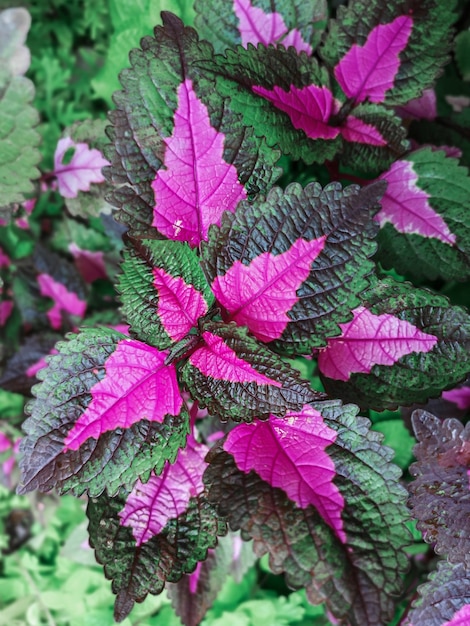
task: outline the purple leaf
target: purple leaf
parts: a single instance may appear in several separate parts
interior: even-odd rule
[[[90,388],[91,402],[76,421],[64,440],[64,451],[77,450],[90,438],[98,439],[104,432],[130,427],[143,419],[162,423],[166,415],[178,416],[182,408],[182,400],[174,369],[163,364],[167,354],[143,343],[129,339],[122,339],[116,346],[115,350],[105,362],[105,377]]]
[[[434,544],[435,551],[439,554],[446,554],[450,563],[464,562],[468,569],[470,562],[470,426],[464,427],[462,423],[455,419],[448,419],[443,421],[429,413],[419,410],[414,412],[412,421],[418,444],[414,450],[417,461],[410,468],[410,472],[416,479],[409,485],[412,516],[417,520],[417,528],[423,532],[423,537],[426,542]]]
[[[71,242],[68,247],[68,248],[74,259],[75,265],[81,276],[87,283],[91,283],[98,279],[108,278],[104,260],[104,253],[101,251],[92,251],[80,248],[75,242]]]
[[[357,103],[364,102],[367,98],[370,102],[379,103],[385,100],[386,92],[394,86],[394,80],[400,66],[399,54],[406,48],[413,26],[413,19],[408,16],[399,16],[388,24],[380,24],[372,29],[364,45],[354,44],[345,56],[339,61],[334,70],[335,76],[346,95]]]
[[[387,181],[388,185],[387,189],[382,200],[382,208],[375,218],[382,228],[386,222],[390,222],[398,232],[409,234],[418,234],[424,237],[436,238],[445,243],[451,245],[456,244],[456,235],[452,233],[444,220],[431,206],[428,201],[431,196],[418,186],[418,176],[413,168],[413,162],[406,160],[399,160],[392,164],[389,170],[383,174],[379,178]]]
[[[155,196],[155,207],[152,225],[170,239],[189,242],[193,246],[197,246],[201,240],[207,239],[208,228],[212,224],[219,224],[222,214],[226,210],[233,211],[240,200],[247,196],[243,186],[238,180],[237,170],[233,165],[224,161],[224,135],[211,126],[207,108],[198,98],[193,88],[192,81],[187,78],[180,86],[177,93],[178,105],[175,112],[173,133],[171,137],[165,140],[166,148],[164,162],[166,168],[159,171],[152,185]]]
[[[370,373],[374,365],[392,365],[405,355],[418,352],[429,352],[438,343],[438,338],[430,334],[421,331],[411,323],[389,314],[375,315],[366,308],[361,306],[353,310],[353,320],[344,324],[339,324],[342,331],[340,337],[329,338],[327,347],[320,350],[318,361],[319,367],[322,373],[329,378],[337,380],[347,381],[353,373]]]
[[[420,597],[413,603],[413,607],[402,626],[468,626],[470,615],[470,574],[468,568],[461,563],[454,565],[444,561],[439,561],[437,570],[431,574],[428,582],[418,588]]]
[[[0,302],[0,326],[4,326],[8,320],[13,310],[14,306],[13,301],[9,300],[4,300]]]
[[[47,316],[52,328],[56,330],[60,328],[62,324],[62,311],[82,318],[86,312],[87,303],[79,298],[76,293],[68,291],[65,285],[55,280],[52,276],[42,273],[37,278],[41,295],[51,298],[54,302],[53,307],[47,311]]]
[[[341,515],[344,505],[344,499],[333,481],[336,473],[333,461],[326,451],[327,447],[335,442],[337,433],[324,423],[321,413],[310,406],[306,405],[298,412],[288,412],[283,419],[272,417],[267,421],[239,425],[229,433],[223,448],[232,455],[238,468],[248,474],[252,469],[264,480],[274,487],[283,489],[291,500],[301,508],[306,508],[311,505],[315,507],[328,525],[333,529],[340,541],[347,542]]]
[[[100,168],[111,164],[106,160],[97,149],[89,149],[88,144],[84,143],[74,143],[70,137],[66,137],[59,140],[54,156],[54,174],[57,178],[59,193],[65,198],[73,198],[77,197],[79,191],[89,191],[91,183],[101,183],[105,180]],[[69,163],[63,164],[64,154],[71,148],[74,149],[74,153]]]
[[[119,514],[121,525],[131,527],[137,546],[141,545],[162,531],[170,520],[177,518],[186,511],[191,498],[197,498],[204,490],[202,477],[207,465],[204,460],[209,449],[204,444],[199,444],[190,437],[187,442],[186,448],[180,450],[174,464],[167,463],[162,474],[158,476],[152,475],[147,483],[137,482],[133,490],[128,497],[124,508]]]
[[[259,340],[268,342],[279,338],[291,320],[287,313],[299,299],[297,291],[310,274],[312,264],[324,248],[327,237],[323,236],[310,241],[300,238],[284,253],[276,255],[266,252],[254,258],[248,266],[237,260],[223,276],[217,276],[212,284],[213,291],[220,304],[228,310],[231,319],[241,325],[247,325],[251,331]]]
[[[6,253],[4,251],[0,245],[0,269],[8,267],[11,263],[10,259]]]
[[[157,312],[164,329],[173,341],[177,341],[183,339],[193,327],[197,326],[198,319],[207,313],[208,307],[202,293],[186,282],[179,276],[172,276],[160,268],[153,268],[155,290],[158,292],[158,301]]]
[[[463,411],[467,411],[470,407],[470,387],[467,383],[467,385],[458,387],[444,392],[442,394],[443,399],[456,405],[459,409]]]
[[[253,6],[250,0],[233,0],[234,11],[239,21],[239,29],[241,36],[243,46],[247,47],[248,42],[256,46],[259,42],[265,45],[280,43],[286,47],[290,46],[294,46],[298,52],[304,51],[309,55],[313,52],[310,44],[304,41],[300,32],[296,29],[289,31],[285,23],[281,14],[277,12],[267,12],[257,7]]]
[[[396,109],[397,114],[406,119],[417,119],[434,120],[437,116],[437,102],[436,93],[434,88],[429,88],[424,90],[422,96],[412,100],[406,104]]]
[[[39,370],[46,365],[45,358],[48,354],[52,354],[55,352],[53,346],[62,337],[59,335],[43,332],[33,334],[27,337],[24,342],[7,362],[0,378],[0,387],[13,392],[25,395],[31,395],[31,386],[37,382],[36,375]]]

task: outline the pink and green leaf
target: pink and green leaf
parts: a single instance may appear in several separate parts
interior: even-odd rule
[[[354,401],[361,406],[378,410],[416,403],[425,403],[429,398],[439,396],[445,388],[453,387],[467,375],[469,367],[470,316],[462,308],[450,305],[448,300],[427,290],[417,288],[408,283],[399,283],[389,279],[377,283],[363,295],[362,307],[354,311],[353,320],[342,325],[341,335],[329,339],[327,348],[321,350],[318,361],[323,383],[328,394],[340,397],[346,401]]]
[[[105,489],[113,496],[122,485],[132,485],[138,477],[147,480],[151,470],[159,473],[167,460],[174,460],[179,448],[185,444],[188,426],[188,418],[178,386],[174,366],[164,366],[166,353],[140,342],[128,338],[115,331],[105,328],[98,330],[87,329],[67,342],[57,344],[58,354],[50,358],[48,366],[37,375],[44,382],[35,388],[36,399],[30,408],[31,416],[25,424],[26,437],[22,444],[22,477],[21,492],[37,489],[48,491],[55,487],[61,492],[71,491],[79,495],[86,490],[92,495],[99,495]]]
[[[470,275],[470,243],[466,224],[470,193],[470,179],[467,169],[460,166],[457,159],[446,156],[445,151],[423,148],[409,154],[406,158],[397,161],[379,178],[387,181],[388,186],[382,201],[382,210],[375,216],[381,227],[379,238],[379,257],[386,267],[393,266],[398,272],[416,278],[435,279],[439,277],[449,280],[467,280]]]
[[[119,285],[123,307],[123,312],[130,324],[132,332],[141,340],[162,349],[168,348],[172,344],[183,339],[192,329],[197,327],[199,318],[203,317],[210,309],[214,301],[214,297],[201,269],[198,256],[189,247],[186,243],[152,240],[142,240],[142,242],[131,242],[125,251]]]
[[[54,174],[57,180],[59,193],[65,198],[75,198],[79,191],[89,191],[91,183],[103,183],[105,179],[102,173],[102,168],[110,164],[97,149],[90,149],[87,143],[75,143],[70,137],[66,137],[59,140],[54,156]],[[66,163],[64,163],[64,156],[71,151],[73,152],[71,159]]]
[[[223,421],[229,420],[251,422],[254,418],[267,419],[271,413],[281,417],[289,410],[299,409],[303,404],[318,398],[320,394],[313,391],[308,383],[299,378],[298,373],[284,362],[281,358],[250,337],[244,328],[217,322],[209,322],[204,325],[202,336],[203,344],[193,352],[181,370],[182,378],[193,398],[198,400],[200,407],[207,408],[210,413],[219,415]]]
[[[212,229],[208,243],[202,250],[203,268],[210,279],[215,297],[225,310],[227,319],[247,326],[253,335],[263,342],[273,342],[282,350],[297,354],[308,353],[312,347],[324,345],[326,337],[337,332],[337,324],[347,319],[351,309],[359,303],[359,295],[368,285],[367,275],[374,269],[368,258],[375,251],[372,215],[384,188],[371,186],[361,190],[352,186],[343,190],[337,182],[323,189],[316,182],[303,189],[297,185],[290,185],[284,193],[275,187],[264,201],[241,204],[236,215],[225,218],[220,229]]]
[[[230,0],[222,3],[215,0],[197,0],[195,4],[196,16],[195,23],[199,33],[213,44],[216,51],[222,53],[228,48],[241,43],[245,48],[250,44],[256,46],[260,43],[266,46],[280,44],[286,47],[293,46],[299,52],[303,51],[310,55],[318,44],[326,21],[327,9],[325,0],[273,0],[269,2],[262,0]]]
[[[206,237],[208,225],[219,222],[223,210],[233,211],[238,201],[249,193],[245,190],[254,187],[264,191],[279,174],[274,166],[279,154],[268,149],[263,140],[255,138],[250,129],[245,128],[240,115],[230,110],[226,98],[215,92],[215,77],[200,68],[213,58],[213,50],[208,42],[200,41],[195,31],[185,27],[176,16],[163,12],[163,26],[155,28],[155,35],[142,40],[142,49],[132,50],[130,57],[132,67],[120,74],[124,90],[114,95],[118,109],[111,114],[113,146],[108,149],[111,166],[105,173],[109,181],[117,186],[112,196],[114,204],[120,208],[119,219],[128,225],[133,234],[141,237],[158,236],[187,241],[194,247]]]
[[[421,96],[423,90],[431,86],[447,61],[450,48],[451,26],[455,18],[453,12],[456,2],[450,2],[444,5],[436,0],[396,0],[385,4],[380,0],[355,0],[346,7],[340,6],[335,20],[330,21],[328,34],[320,51],[321,56],[334,73],[346,96],[356,103],[367,101],[377,103],[384,102],[389,105],[404,105],[409,101]]]
[[[428,582],[418,588],[419,598],[413,603],[413,607],[406,619],[403,626],[419,626],[423,625],[430,626],[465,626],[469,623],[470,611],[470,577],[468,568],[463,563],[453,564],[441,559],[436,570],[431,574]]]
[[[213,508],[207,501],[203,493],[192,495],[183,511],[168,519],[163,527],[142,542],[135,538],[132,527],[123,524],[123,512],[130,505],[125,493],[121,493],[117,498],[110,498],[105,494],[98,498],[89,499],[88,508],[90,543],[94,549],[98,561],[103,564],[106,577],[112,580],[112,590],[117,595],[114,612],[115,619],[120,622],[129,614],[135,602],[141,602],[149,593],[157,595],[162,592],[167,582],[177,582],[186,574],[190,573],[207,557],[208,551],[216,545],[218,534],[224,534],[226,530],[224,523],[219,520]],[[150,519],[151,511],[166,510],[165,500],[141,498],[135,493],[135,507],[142,519]]]
[[[393,614],[394,604],[393,595],[399,591],[401,584],[400,572],[407,568],[404,548],[408,539],[402,523],[406,494],[398,481],[399,473],[396,467],[390,464],[391,451],[380,445],[380,435],[368,430],[369,421],[357,417],[357,408],[334,401],[313,404],[311,408],[323,421],[321,432],[334,432],[334,439],[321,454],[321,458],[329,457],[329,467],[324,475],[318,474],[318,485],[329,484],[345,499],[341,511],[341,530],[334,530],[314,505],[304,502],[302,506],[289,497],[284,489],[271,483],[285,481],[276,471],[277,461],[263,454],[262,459],[274,470],[267,482],[269,470],[260,463],[257,469],[244,460],[241,449],[238,460],[225,450],[231,437],[237,439],[237,431],[244,433],[246,425],[237,426],[226,441],[212,449],[207,458],[210,465],[204,477],[208,490],[208,496],[233,530],[239,529],[254,540],[254,548],[257,554],[269,553],[271,570],[276,573],[285,572],[287,584],[293,588],[305,586],[309,600],[314,603],[325,601],[329,609],[337,619],[370,626],[387,622]],[[279,450],[284,447],[284,439],[279,437],[275,447]],[[387,545],[378,539],[387,528]],[[279,428],[288,429],[292,420],[287,416],[287,423]],[[298,428],[309,430],[299,419]],[[293,442],[288,437],[287,450]],[[323,503],[328,506],[327,492]],[[262,423],[266,431],[270,423]],[[244,449],[250,458],[249,446]],[[340,503],[335,495],[333,502]],[[256,424],[249,429],[256,431]]]
[[[416,479],[409,484],[410,496],[409,504],[412,516],[417,520],[417,528],[422,531],[424,540],[434,545],[434,550],[439,554],[445,554],[451,563],[465,563],[468,569],[470,562],[470,426],[464,427],[460,421],[452,418],[443,421],[426,411],[418,410],[413,413],[412,420],[414,430],[418,443],[414,450],[417,461],[410,468],[410,473]]]

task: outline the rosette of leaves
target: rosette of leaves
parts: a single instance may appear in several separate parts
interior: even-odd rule
[[[117,595],[115,616],[122,621],[135,602],[191,575],[193,589],[207,585],[218,540],[229,528],[252,540],[257,555],[269,554],[271,568],[295,588],[304,587],[311,603],[326,602],[332,615],[344,625],[379,626],[390,622],[407,565],[405,493],[388,449],[350,401],[377,408],[426,400],[468,375],[469,314],[432,292],[376,279],[374,262],[380,205],[388,180],[343,188],[340,183],[276,186],[278,151],[312,164],[343,155],[352,164],[385,169],[406,151],[405,131],[391,107],[409,102],[434,80],[447,56],[452,2],[442,10],[433,0],[384,3],[357,0],[339,14],[323,39],[319,62],[304,44],[317,45],[313,30],[292,17],[301,5],[292,0],[272,4],[254,0],[235,2],[232,9],[239,22],[267,17],[277,40],[254,40],[245,27],[239,33],[242,44],[218,56],[212,46],[170,13],[130,56],[131,67],[121,74],[122,91],[116,93],[106,172],[120,221],[129,226],[118,289],[129,331],[87,328],[59,343],[40,374],[22,444],[22,492],[36,489],[89,494],[90,541]],[[313,389],[285,357],[310,356],[315,351],[330,399]],[[231,422],[227,435],[212,450],[195,423],[204,408],[213,424]],[[197,3],[199,25],[211,8],[212,2]],[[193,610],[201,616],[208,596],[203,595]],[[419,69],[423,45],[434,47]],[[236,23],[225,8],[224,19]]]

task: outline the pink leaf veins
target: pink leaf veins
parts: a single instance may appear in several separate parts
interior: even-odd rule
[[[68,291],[66,287],[62,283],[55,281],[49,274],[39,274],[37,278],[41,295],[51,298],[54,302],[53,307],[46,313],[52,328],[59,329],[62,323],[62,311],[83,318],[87,305],[87,303],[79,298],[75,293]]]
[[[197,320],[208,312],[207,304],[202,294],[191,285],[186,283],[180,276],[173,277],[160,268],[154,268],[154,285],[159,295],[157,312],[163,327],[172,340],[177,341],[185,337],[193,327],[197,326]]]
[[[379,103],[385,100],[386,92],[393,87],[395,78],[400,66],[399,54],[406,48],[413,26],[413,19],[409,16],[400,16],[388,24],[380,24],[371,31],[364,45],[353,44],[351,48],[336,66],[334,72],[337,80],[346,95],[357,103],[367,100],[374,103]]]
[[[204,459],[209,449],[205,445],[196,443],[193,438],[189,438],[186,448],[180,450],[174,464],[167,463],[163,472],[160,476],[152,475],[146,485],[138,480],[124,507],[119,514],[121,525],[131,527],[138,547],[162,531],[170,520],[177,518],[185,512],[191,499],[196,497],[204,491],[202,477],[207,466]]]
[[[74,143],[70,137],[65,137],[58,142],[54,157],[54,173],[57,179],[59,192],[64,198],[75,198],[79,191],[89,191],[91,183],[101,183],[105,180],[101,171],[102,167],[110,165],[109,161],[104,158],[99,150],[89,148],[88,144],[84,143]],[[64,155],[70,147],[75,150],[72,158],[68,164],[63,163]]]
[[[342,331],[340,337],[329,338],[327,347],[319,351],[318,364],[322,373],[331,379],[347,381],[353,373],[369,373],[374,365],[382,365],[391,366],[404,356],[416,352],[429,352],[437,344],[437,337],[423,332],[406,320],[402,320],[389,314],[375,315],[364,307],[358,307],[353,312],[353,319],[349,322],[339,325]]]
[[[324,248],[326,235],[310,242],[299,238],[286,252],[276,255],[266,252],[255,258],[248,266],[237,260],[225,275],[216,277],[212,285],[213,292],[220,304],[226,308],[231,318],[240,325],[246,325],[259,340],[268,342],[280,337],[290,320],[287,313],[298,300],[297,291],[310,274],[312,264]]]
[[[438,239],[444,243],[451,245],[455,244],[456,238],[440,215],[433,210],[428,201],[430,196],[418,186],[419,178],[413,168],[413,162],[405,160],[399,160],[392,164],[389,170],[380,176],[380,179],[387,181],[388,185],[382,200],[382,208],[375,217],[382,228],[386,222],[390,222],[398,232],[406,234],[418,234],[425,237]]]
[[[183,402],[179,389],[174,365],[164,366],[164,360],[168,354],[139,341],[123,339],[117,344],[116,349],[105,362],[105,376],[90,389],[91,402],[68,433],[64,442],[64,451],[79,449],[84,442],[91,437],[98,439],[102,433],[120,428],[127,428],[142,420],[154,421],[162,423],[166,415],[179,416]]]
[[[234,0],[233,4],[235,13],[239,21],[239,29],[242,41],[242,44],[245,48],[250,43],[256,46],[259,43],[266,45],[280,43],[286,47],[294,46],[298,52],[305,51],[308,55],[312,55],[312,49],[310,45],[304,41],[300,32],[296,29],[289,31],[283,19],[282,15],[277,12],[266,13],[261,9],[253,6],[250,0]]]
[[[189,358],[189,362],[206,376],[216,379],[235,383],[254,382],[260,385],[269,385],[277,387],[283,387],[280,382],[263,375],[255,369],[246,361],[242,359],[226,344],[222,338],[207,331],[202,334],[202,336],[206,345],[196,350]]]
[[[344,499],[333,481],[336,473],[333,461],[326,452],[326,448],[336,440],[336,432],[325,424],[320,413],[309,405],[305,405],[301,412],[290,412],[282,420],[270,415],[269,421],[238,425],[230,432],[223,448],[233,456],[238,468],[248,474],[252,469],[264,480],[274,487],[282,489],[301,509],[313,505],[328,525],[333,529],[340,540],[346,542],[341,515],[344,505]]]
[[[193,246],[197,246],[201,240],[207,240],[209,225],[218,224],[224,211],[234,211],[239,201],[247,197],[243,185],[239,182],[236,167],[224,161],[223,156],[225,136],[211,126],[207,109],[194,92],[191,80],[187,79],[178,88],[178,105],[175,112],[173,135],[166,140],[165,169],[160,170],[152,184],[155,197],[154,217],[152,225],[169,238],[174,240],[187,241]]]

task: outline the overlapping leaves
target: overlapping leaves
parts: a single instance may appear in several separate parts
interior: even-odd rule
[[[359,405],[380,410],[416,402],[424,402],[430,397],[439,395],[447,387],[454,386],[464,378],[469,368],[470,316],[463,308],[451,306],[447,299],[424,289],[416,289],[411,284],[395,282],[389,279],[379,282],[363,295],[362,308],[355,309],[353,321],[342,325],[341,336],[329,339],[327,348],[320,353],[319,366],[327,392],[349,401],[354,399]]]
[[[319,42],[326,16],[327,9],[325,0],[277,0],[269,2],[252,0],[235,0],[221,3],[213,0],[197,0],[195,4],[196,16],[195,24],[199,33],[213,44],[216,52],[223,53],[229,47],[242,43],[245,47],[250,43],[256,46],[259,42],[264,45],[280,44],[286,47],[293,46],[299,51],[304,51],[311,55]]]
[[[90,522],[90,543],[95,549],[97,560],[104,565],[106,576],[112,580],[113,591],[117,596],[115,607],[115,618],[121,622],[131,610],[134,602],[143,600],[148,593],[159,594],[167,582],[178,582],[184,574],[191,573],[199,562],[206,558],[208,549],[215,547],[217,535],[226,533],[225,525],[218,517],[202,491],[202,475],[205,465],[202,459],[205,453],[204,446],[190,443],[187,449],[181,451],[174,466],[167,465],[161,477],[152,476],[146,486],[138,482],[131,494],[123,492],[117,497],[110,498],[104,493],[99,499],[90,499],[87,512]],[[160,493],[161,488],[166,489],[166,493]]]
[[[350,311],[359,301],[358,296],[367,286],[373,264],[367,259],[374,251],[375,230],[371,218],[384,188],[373,185],[361,191],[354,185],[343,190],[339,184],[331,184],[323,190],[317,183],[303,189],[298,185],[291,185],[284,193],[274,188],[265,201],[240,205],[235,216],[226,216],[220,229],[211,230],[209,243],[202,249],[202,263],[216,297],[227,313],[227,318],[247,327],[259,339],[290,353],[305,353],[315,346],[324,345],[326,336],[337,333],[337,324],[348,316]]]
[[[224,443],[213,449],[207,459],[211,463],[205,474],[210,499],[233,529],[239,529],[253,540],[256,553],[260,555],[266,552],[270,553],[270,565],[275,573],[285,572],[288,585],[295,587],[305,586],[311,602],[326,601],[333,614],[340,619],[346,617],[352,622],[371,626],[388,621],[393,611],[392,597],[401,587],[400,573],[406,569],[406,558],[403,551],[407,538],[402,522],[404,515],[404,491],[396,482],[397,468],[389,463],[390,451],[380,445],[380,435],[369,431],[367,420],[357,417],[357,408],[334,401],[314,404],[304,410],[312,417],[312,410],[323,417],[325,433],[334,434],[326,450],[334,470],[334,487],[344,500],[344,508],[340,509],[341,529],[324,511],[332,506],[331,494],[326,485],[328,473],[322,461],[318,461],[315,504],[299,501],[297,505],[284,491],[290,471],[278,455],[269,454],[264,457],[266,473],[243,465],[232,456],[233,447]],[[256,423],[244,443],[248,455],[252,443],[256,446]],[[280,429],[295,427],[297,420],[294,415],[287,415],[285,427],[279,422]],[[286,454],[295,454],[295,439],[283,449]],[[298,422],[299,434],[305,426],[301,411]],[[236,437],[237,429],[249,429],[244,425],[236,428],[229,437]],[[303,488],[298,492],[300,498],[308,492]],[[257,458],[260,466],[264,466],[263,457]],[[279,486],[285,478],[284,490]],[[283,447],[283,438],[277,444]]]

